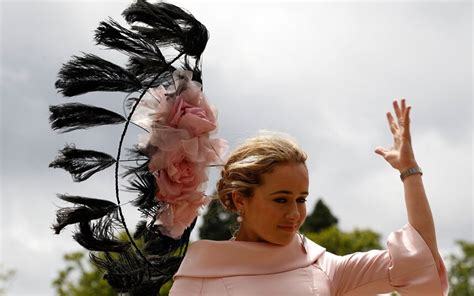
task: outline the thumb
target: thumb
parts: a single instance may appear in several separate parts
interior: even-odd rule
[[[378,146],[375,150],[374,152],[377,154],[381,155],[381,156],[385,157],[386,151],[387,153],[386,149],[385,149],[382,147]]]

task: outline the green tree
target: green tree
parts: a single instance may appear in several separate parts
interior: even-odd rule
[[[6,295],[7,285],[8,283],[14,275],[15,273],[15,271],[10,269],[6,269],[3,265],[4,264],[0,264],[0,296],[2,296]]]
[[[63,255],[66,262],[66,267],[62,270],[60,270],[58,275],[53,282],[53,286],[56,290],[57,295],[62,296],[111,296],[118,295],[104,279],[102,273],[94,266],[88,260],[85,252],[74,252]]]
[[[324,247],[330,252],[339,255],[344,255],[360,251],[367,251],[373,249],[381,249],[379,234],[369,229],[363,230],[356,229],[350,232],[342,232],[337,228],[338,218],[334,216],[328,206],[324,203],[322,199],[319,199],[316,204],[314,209],[311,214],[306,218],[305,222],[301,228],[301,230],[308,238]]]
[[[203,217],[203,223],[199,229],[199,235],[201,239],[207,239],[220,241],[225,240],[229,240],[232,236],[233,232],[237,227],[236,219],[237,217],[236,213],[231,213],[225,210],[217,199],[213,199],[210,203],[206,212]]]
[[[474,295],[474,243],[462,240],[459,240],[455,243],[461,248],[462,254],[460,255],[452,254],[448,256],[448,260],[450,267],[448,275],[449,279],[450,289],[449,295],[454,296],[467,296]]]
[[[313,211],[306,219],[304,224],[302,225],[301,230],[303,232],[318,232],[337,224],[338,220],[332,213],[330,209],[325,204],[321,198],[317,202]]]
[[[338,229],[337,226],[332,226],[319,232],[309,232],[305,234],[309,239],[326,248],[330,252],[339,255],[344,255],[360,251],[366,251],[374,249],[381,249],[380,240],[380,234],[368,229],[364,230],[356,229],[350,232],[343,232]]]

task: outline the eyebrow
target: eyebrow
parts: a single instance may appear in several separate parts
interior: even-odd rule
[[[285,194],[292,194],[292,192],[288,190],[281,190],[274,192],[269,195]],[[309,194],[306,190],[305,192],[304,192],[299,193],[303,195],[307,195]]]

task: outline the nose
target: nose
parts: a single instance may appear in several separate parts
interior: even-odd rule
[[[289,220],[294,221],[298,221],[300,218],[300,213],[297,202],[293,202],[295,203],[290,203],[288,210],[286,214],[286,218]]]

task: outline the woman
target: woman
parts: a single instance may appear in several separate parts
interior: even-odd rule
[[[389,111],[387,117],[394,140],[394,147],[388,150],[379,146],[375,151],[401,173],[409,222],[403,228],[390,234],[387,244],[388,250],[375,250],[342,256],[335,255],[297,233],[306,216],[306,200],[309,182],[308,173],[305,163],[306,155],[297,145],[286,139],[263,135],[249,140],[232,153],[222,171],[222,176],[217,185],[219,199],[228,210],[239,212],[240,227],[235,237],[228,241],[200,240],[191,245],[178,271],[174,276],[174,284],[169,295],[373,295],[397,290],[401,295],[447,295],[448,287],[446,270],[438,251],[432,214],[424,191],[421,174],[412,150],[409,124],[410,108],[402,98],[401,105],[395,100],[393,104],[397,122]]]

